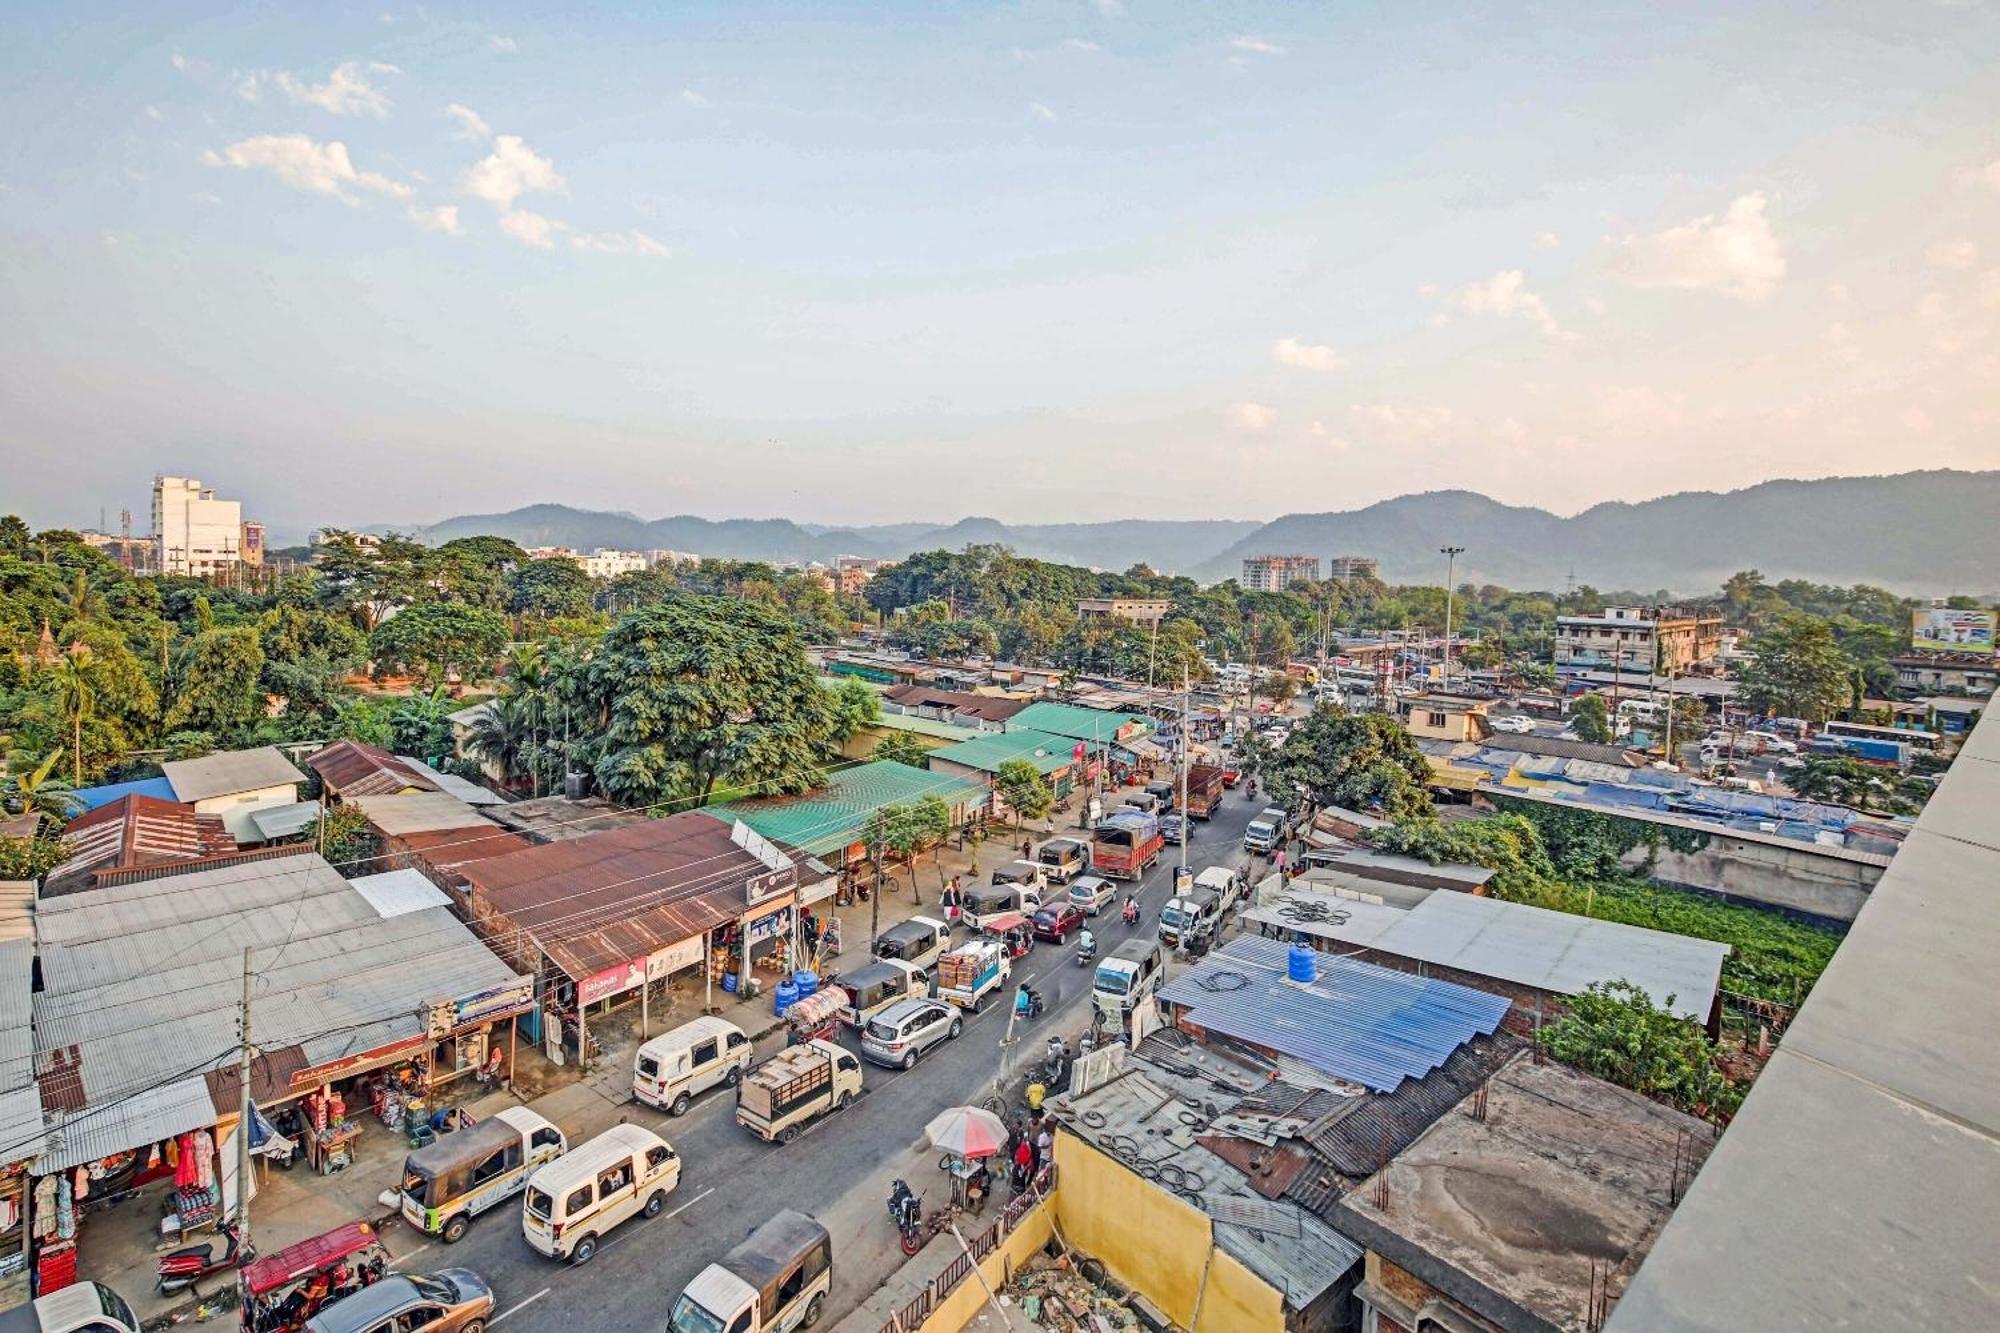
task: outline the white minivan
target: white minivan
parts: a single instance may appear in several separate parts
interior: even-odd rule
[[[704,1015],[643,1044],[634,1057],[634,1095],[638,1100],[677,1116],[685,1113],[693,1097],[718,1086],[736,1086],[752,1059],[752,1043],[739,1027],[718,1017]]]
[[[667,1195],[678,1185],[682,1162],[667,1141],[639,1125],[617,1124],[585,1144],[539,1168],[528,1181],[523,1204],[523,1233],[532,1247],[544,1255],[583,1264],[593,1258],[604,1234],[637,1213],[652,1219],[664,1210]]]

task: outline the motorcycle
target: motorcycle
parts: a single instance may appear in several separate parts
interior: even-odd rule
[[[1024,985],[1017,993],[1015,1008],[1016,1018],[1022,1021],[1030,1021],[1042,1014],[1045,1007],[1044,1000],[1040,992],[1032,986]],[[1024,993],[1026,997],[1025,1006],[1020,998]]]
[[[177,1249],[161,1256],[157,1262],[157,1289],[161,1295],[172,1295],[191,1288],[202,1279],[246,1264],[254,1258],[254,1248],[240,1245],[240,1234],[235,1224],[224,1224],[220,1230],[227,1244],[218,1256],[213,1243]]]
[[[1139,921],[1140,913],[1136,899],[1128,897],[1121,914],[1123,922],[1128,925],[1134,925]]]
[[[893,1222],[898,1229],[900,1245],[906,1256],[914,1256],[922,1247],[921,1217],[922,1213],[921,1196],[914,1194],[905,1180],[898,1178],[893,1183],[887,1206]]]
[[[1258,784],[1256,778],[1252,777],[1246,782],[1246,791],[1247,799],[1251,800],[1255,800],[1258,794]]]
[[[1042,1080],[1045,1086],[1054,1087],[1061,1082],[1062,1076],[1069,1059],[1069,1052],[1066,1044],[1060,1036],[1053,1035],[1049,1038],[1042,1066]]]
[[[1094,962],[1097,955],[1096,943],[1094,938],[1089,938],[1079,943],[1075,958],[1076,965],[1080,967],[1087,966]]]

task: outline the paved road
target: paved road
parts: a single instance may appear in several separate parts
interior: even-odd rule
[[[866,1092],[848,1111],[819,1121],[790,1145],[765,1145],[735,1124],[730,1094],[712,1094],[677,1121],[633,1102],[627,1118],[662,1132],[683,1156],[682,1180],[659,1220],[634,1219],[611,1233],[590,1265],[575,1268],[545,1259],[526,1246],[516,1204],[482,1217],[457,1246],[411,1244],[424,1238],[404,1230],[388,1240],[404,1270],[467,1266],[489,1278],[498,1296],[496,1323],[510,1333],[586,1328],[611,1332],[661,1329],[672,1302],[689,1279],[780,1206],[796,1206],[819,1216],[834,1234],[836,1283],[823,1328],[862,1303],[902,1261],[884,1206],[891,1180],[900,1175],[935,1199],[943,1181],[922,1138],[925,1123],[944,1107],[977,1101],[991,1090],[1008,1021],[1008,1005],[990,1003],[982,1014],[969,1015],[964,1033],[905,1072],[865,1066]],[[1092,970],[1074,964],[1074,948],[1041,944],[1014,974],[1033,978],[1048,1000],[1050,1013],[1017,1032],[1016,1059],[1033,1060],[1052,1026],[1073,1038],[1085,1023]],[[1241,864],[1240,834],[1263,801],[1249,801],[1240,790],[1228,793],[1214,821],[1197,825],[1189,865]],[[1128,929],[1110,912],[1096,922],[1101,956],[1138,931],[1152,931],[1158,910],[1169,895],[1179,849],[1169,846],[1162,863],[1143,883],[1141,926]]]

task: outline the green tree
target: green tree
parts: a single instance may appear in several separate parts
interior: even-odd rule
[[[1270,796],[1292,810],[1338,806],[1360,809],[1378,807],[1396,819],[1426,815],[1433,807],[1426,787],[1432,778],[1428,762],[1406,729],[1393,719],[1378,713],[1353,714],[1322,706],[1294,730],[1268,766]]]
[[[65,654],[50,670],[57,701],[70,741],[73,785],[82,785],[84,724],[95,714],[97,705],[97,687],[90,668],[90,654],[86,651]]]
[[[591,743],[597,777],[607,791],[626,804],[651,805],[669,799],[705,805],[718,782],[754,788],[761,794],[805,791],[816,784],[832,724],[831,707],[790,618],[766,607],[709,596],[688,596],[626,615],[614,626],[589,664],[589,684],[602,724]]]
[[[1054,805],[1054,795],[1047,778],[1031,763],[1021,758],[1003,761],[995,773],[994,790],[1013,812],[1017,829],[1027,819],[1042,819],[1047,817]]]
[[[507,643],[508,628],[498,612],[448,603],[426,603],[407,607],[380,623],[370,637],[370,650],[378,676],[410,672],[418,675],[426,686],[437,687],[453,679],[470,680],[485,677]]]
[[[455,709],[455,703],[440,685],[429,692],[405,697],[391,707],[388,718],[394,753],[413,756],[435,765],[449,758],[454,748],[454,738],[450,715]]]
[[[504,783],[511,784],[524,773],[529,772],[530,753],[535,742],[531,702],[520,695],[504,695],[489,702],[472,715],[465,740],[465,750],[471,757],[498,770]]]
[[[1536,1039],[1552,1056],[1585,1072],[1719,1123],[1726,1123],[1740,1103],[1743,1092],[1726,1081],[1716,1060],[1717,1049],[1697,1025],[1654,1003],[1647,993],[1629,980],[1597,982],[1568,1000],[1567,1014],[1540,1029]]]
[[[837,754],[842,745],[862,729],[879,722],[882,714],[880,695],[863,681],[849,677],[829,693],[830,712],[829,749]]]
[[[75,853],[69,840],[53,837],[15,838],[0,838],[0,880],[38,880],[52,869],[66,861]]]
[[[1586,693],[1571,704],[1569,726],[1582,741],[1597,744],[1610,744],[1615,737],[1606,700],[1598,693]]]
[[[892,855],[910,866],[913,900],[919,901],[915,880],[915,858],[925,850],[932,851],[935,858],[950,830],[950,807],[941,797],[926,794],[914,801],[889,805],[873,811],[864,827],[864,839],[877,856],[879,873],[881,858]],[[944,885],[941,860],[935,860],[940,877],[940,889]]]
[[[263,714],[264,699],[260,684],[264,659],[258,633],[253,627],[211,629],[201,633],[183,650],[175,669],[176,680],[172,701],[162,722],[169,730],[206,731],[225,743],[234,743],[258,723]]]
[[[323,808],[320,818],[299,840],[315,842],[322,856],[349,879],[375,871],[372,861],[378,851],[373,829],[362,810],[346,805],[331,805]]]
[[[929,750],[913,732],[893,731],[877,742],[870,755],[872,761],[894,761],[914,768],[927,769]]]
[[[1519,814],[1503,814],[1468,820],[1442,821],[1430,816],[1397,821],[1375,832],[1370,842],[1387,851],[1418,857],[1436,865],[1448,862],[1481,866],[1496,872],[1493,883],[1495,892],[1514,901],[1545,886],[1556,878],[1556,869],[1533,822]]]
[[[55,773],[63,754],[59,747],[22,772],[0,774],[0,808],[11,816],[34,812],[59,822],[66,822],[81,811],[81,802],[71,794],[71,784]]]
[[[1848,700],[1851,664],[1836,643],[1827,621],[1804,613],[1788,612],[1756,633],[1751,645],[1753,659],[1741,672],[1737,697],[1768,715],[1797,717],[1820,722]]]
[[[516,614],[547,619],[582,616],[593,609],[596,590],[592,580],[574,561],[566,558],[531,559],[516,567],[508,577],[508,610]]]

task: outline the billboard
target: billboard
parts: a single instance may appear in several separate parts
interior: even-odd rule
[[[1991,655],[1996,651],[1996,612],[1989,610],[1959,610],[1934,607],[1913,612],[1912,645],[1915,649]]]

